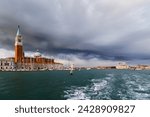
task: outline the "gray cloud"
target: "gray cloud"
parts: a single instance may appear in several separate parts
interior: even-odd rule
[[[37,48],[46,53],[54,55],[59,54],[72,54],[76,55],[80,58],[85,59],[89,59],[94,58],[110,60],[127,60],[150,59],[150,53],[149,55],[150,48],[149,44],[150,40],[150,17],[149,13],[150,9],[150,5],[148,0],[133,0],[135,1],[128,0],[124,1],[116,0],[37,0],[27,0],[23,1],[15,0],[1,0],[0,9],[0,47],[6,49],[12,49],[14,45],[14,39],[17,25],[20,24],[21,26],[21,30],[24,40],[25,50],[30,51],[36,50]]]

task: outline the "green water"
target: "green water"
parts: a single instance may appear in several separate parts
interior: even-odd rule
[[[24,100],[52,100],[81,99],[85,100],[86,99],[96,100],[103,99],[109,99],[107,100],[114,99],[120,99],[118,100],[127,99],[150,99],[150,71],[140,71],[120,70],[83,70],[79,71],[74,71],[74,74],[72,75],[69,74],[69,71],[53,71],[31,72],[0,72],[0,99],[8,99],[15,100],[13,99]]]

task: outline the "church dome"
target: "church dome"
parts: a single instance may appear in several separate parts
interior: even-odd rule
[[[34,57],[41,57],[41,53],[37,50],[34,54]]]

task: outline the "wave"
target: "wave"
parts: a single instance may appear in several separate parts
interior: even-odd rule
[[[67,99],[84,100],[106,99],[104,100],[117,99],[125,100],[128,99],[150,99],[150,78],[143,78],[143,76],[139,74],[129,74],[125,73],[127,74],[122,74],[121,76],[113,74],[108,74],[103,78],[95,78],[91,79],[90,83],[85,86],[75,86],[67,87],[67,90],[64,91],[65,95],[63,96]]]
[[[107,90],[109,87],[109,83],[111,79],[111,77],[107,77],[104,79],[93,79],[89,82],[91,82],[89,85],[80,87],[75,86],[71,86],[70,89],[68,86],[68,90],[64,91],[65,95],[63,96],[68,99],[72,99],[83,100],[99,99],[100,97],[104,97],[101,95],[104,95],[104,90]],[[107,91],[106,93],[108,93]],[[106,95],[105,97],[107,97]]]

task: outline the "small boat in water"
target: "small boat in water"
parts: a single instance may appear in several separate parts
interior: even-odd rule
[[[73,75],[74,66],[75,65],[71,64],[70,69],[70,75]]]
[[[73,75],[73,70],[70,70],[70,75]]]

